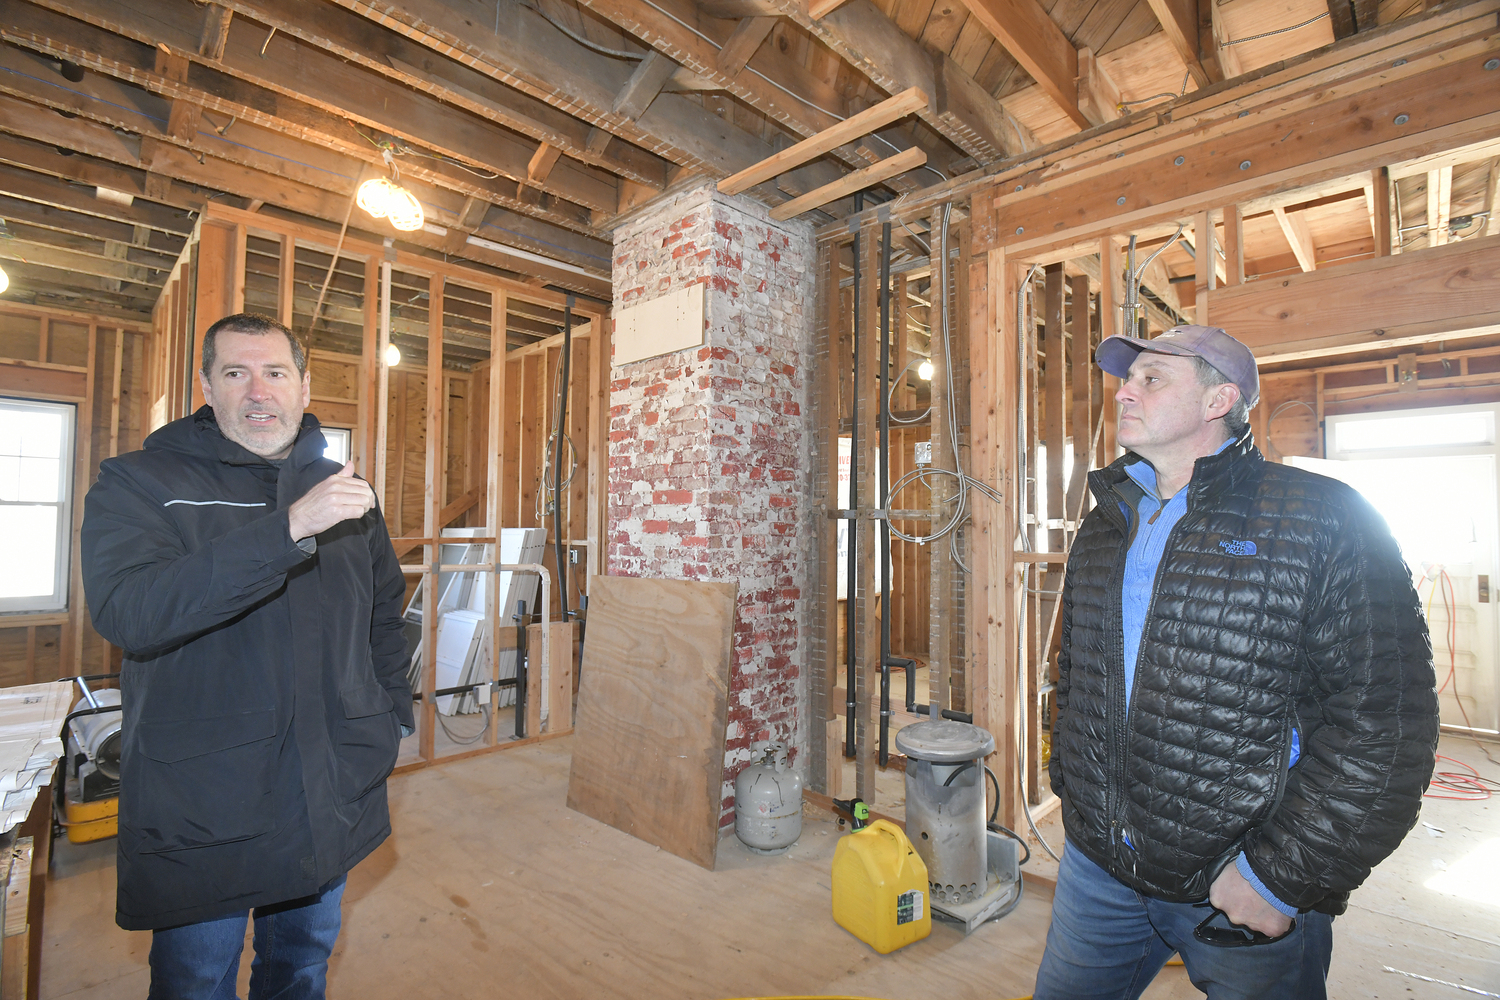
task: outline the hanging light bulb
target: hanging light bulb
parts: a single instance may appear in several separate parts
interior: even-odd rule
[[[930,360],[924,360],[918,365],[917,374],[922,380],[931,381],[935,370],[933,364]]]
[[[388,217],[393,227],[399,231],[414,231],[422,228],[425,220],[421,205],[409,191],[397,185],[393,185],[388,206]]]
[[[384,362],[389,367],[395,367],[399,365],[401,360],[401,353],[398,348],[394,343],[389,343],[385,349],[384,354]]]
[[[9,280],[8,276],[4,270],[0,267],[0,294],[3,294],[8,288],[9,284]]]
[[[383,177],[372,178],[363,182],[357,191],[356,204],[375,219],[388,218],[394,228],[400,231],[413,231],[421,229],[425,222],[424,212],[414,195],[399,184],[399,170],[395,164],[392,149],[386,148],[382,150],[384,160],[392,175],[390,179]]]
[[[361,209],[377,219],[386,217],[389,211],[388,207],[391,197],[392,184],[385,177],[377,177],[364,181],[358,189],[356,201]]]

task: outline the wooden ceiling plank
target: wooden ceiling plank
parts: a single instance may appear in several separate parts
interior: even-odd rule
[[[774,28],[778,19],[772,15],[743,18],[721,48],[716,65],[720,73],[729,78],[737,77]]]
[[[962,0],[970,11],[1020,63],[1079,129],[1087,129],[1092,125],[1078,108],[1076,86],[1078,72],[1076,48],[1036,0]]]
[[[167,98],[189,98],[217,111],[317,145],[332,148],[366,162],[380,163],[380,151],[342,115],[327,112],[206,65],[195,65],[189,70],[190,83],[177,83],[150,70],[152,48],[133,39],[26,4],[17,4],[12,6],[12,23],[0,28],[9,37],[27,47],[69,59],[96,70],[140,85]],[[408,161],[406,175],[499,202],[508,201],[520,208],[513,188],[504,191],[494,183],[431,159],[414,164]],[[593,219],[587,207],[562,200],[536,213],[554,222],[589,231]]]
[[[914,86],[935,97],[933,104],[919,114],[923,121],[980,163],[991,163],[1018,151],[1011,118],[977,82],[946,55],[935,56],[866,0],[852,0],[818,20],[801,10],[796,0],[776,0],[786,15],[811,33],[887,94],[895,94]]]
[[[333,4],[309,4],[301,0],[255,0],[236,4],[260,22],[301,39],[366,68],[391,77],[528,136],[561,148],[564,153],[643,184],[665,186],[666,160],[628,143],[602,154],[590,154],[585,147],[590,124],[453,59],[446,58],[399,33]]]
[[[39,173],[27,168],[0,165],[0,191],[27,202],[80,214],[99,219],[137,226],[144,226],[175,239],[181,239],[192,230],[193,222],[190,216],[175,209],[142,201],[126,206],[96,199],[93,188],[72,183],[57,176]]]
[[[759,160],[771,151],[765,142],[717,119],[711,112],[681,96],[664,92],[640,119],[632,123],[613,114],[610,109],[630,70],[598,58],[559,31],[536,12],[510,0],[411,0],[397,9],[362,0],[332,0],[338,4],[554,106],[683,166],[725,175]],[[492,31],[475,31],[476,23],[491,27]]]
[[[912,148],[866,168],[848,173],[841,179],[774,208],[770,212],[773,219],[782,221],[877,184],[886,179],[916,168],[925,163],[926,155],[920,148]]]
[[[148,227],[132,225],[0,194],[0,217],[13,225],[19,222],[31,227],[98,241],[110,240],[123,242],[147,252],[175,260],[185,242],[182,238],[161,233]],[[0,192],[7,189],[6,177],[0,176]]]
[[[740,193],[826,153],[837,147],[913,113],[919,108],[925,108],[929,102],[929,95],[913,87],[743,170],[720,181],[717,189],[722,193],[731,195]]]
[[[146,286],[161,287],[170,268],[151,269],[144,266],[128,262],[112,262],[96,255],[72,250],[45,243],[36,243],[17,238],[13,240],[0,240],[0,258],[19,261]]]
[[[839,8],[847,0],[809,0],[807,7],[809,16],[815,20],[820,20]]]
[[[5,241],[46,246],[139,266],[153,271],[171,271],[177,259],[168,253],[135,246],[131,243],[58,229],[51,226],[36,226],[24,221],[27,215],[23,212],[5,215],[4,220],[12,236]]]
[[[1150,7],[1160,21],[1163,31],[1181,58],[1197,87],[1203,87],[1213,81],[1200,60],[1199,0],[1148,0]],[[1348,0],[1328,0],[1330,7],[1338,3],[1343,3],[1347,6]],[[1210,3],[1215,0],[1203,0]]]

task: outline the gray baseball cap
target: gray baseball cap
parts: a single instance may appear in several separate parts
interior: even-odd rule
[[[1259,400],[1259,380],[1256,362],[1250,349],[1220,328],[1200,325],[1181,325],[1167,330],[1153,339],[1116,335],[1102,341],[1096,351],[1096,362],[1103,371],[1122,379],[1127,378],[1129,367],[1143,351],[1168,355],[1201,357],[1240,388],[1242,397],[1252,408]]]

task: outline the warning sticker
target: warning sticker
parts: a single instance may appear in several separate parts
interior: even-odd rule
[[[897,895],[897,925],[918,921],[922,920],[924,913],[924,894],[918,890],[913,890]]]

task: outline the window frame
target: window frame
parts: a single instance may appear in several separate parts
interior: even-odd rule
[[[77,456],[77,428],[80,406],[76,403],[16,396],[0,395],[0,408],[52,412],[61,412],[64,416],[63,436],[59,451],[60,492],[61,500],[55,503],[59,511],[56,552],[54,567],[54,589],[50,595],[30,595],[18,597],[0,597],[0,618],[20,615],[58,613],[70,610],[71,571],[73,551],[73,520]],[[0,501],[2,506],[39,506],[35,501]]]

